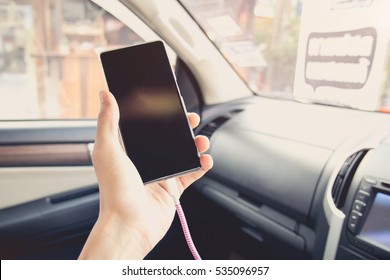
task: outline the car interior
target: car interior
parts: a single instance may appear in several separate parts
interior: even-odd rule
[[[377,28],[373,45],[377,52],[356,55],[358,63],[365,59],[371,61],[367,82],[329,83],[324,86],[313,83],[315,75],[308,75],[314,57],[299,49],[325,29],[314,30],[306,43],[297,35],[311,26],[302,18],[310,11],[308,1],[202,0],[143,0],[81,0],[42,1],[9,0],[0,2],[0,8],[4,18],[0,23],[0,87],[3,99],[0,110],[0,259],[77,259],[99,213],[99,190],[91,159],[95,135],[98,110],[98,93],[105,85],[97,53],[103,50],[149,41],[162,40],[169,48],[169,53],[179,87],[188,111],[199,113],[201,123],[194,131],[195,135],[206,135],[210,140],[209,154],[214,158],[214,167],[184,193],[181,199],[193,239],[203,259],[267,260],[346,259],[390,259],[390,78],[390,32]],[[167,234],[145,259],[192,259],[178,221],[176,217]],[[317,98],[310,99],[299,93],[298,67],[306,68],[306,80],[302,78]],[[333,27],[328,33],[340,40],[339,31],[360,30],[370,25],[368,20],[356,27]],[[324,1],[333,3],[333,11],[346,12],[348,1]],[[360,91],[369,100],[375,97],[375,110],[366,99],[354,104]],[[295,47],[284,46],[284,41],[291,43],[290,32],[296,37]],[[257,27],[255,35],[244,32],[244,27]],[[279,28],[290,28],[289,32],[272,36]],[[373,7],[348,7],[352,9],[377,9]],[[302,21],[292,18],[291,13],[297,14]],[[294,59],[288,61],[289,53],[294,53]],[[354,60],[351,54],[345,61]],[[374,74],[379,77],[368,81]]]

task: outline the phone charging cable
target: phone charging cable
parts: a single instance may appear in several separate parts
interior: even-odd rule
[[[171,178],[166,180],[166,183],[167,189],[169,193],[172,197],[174,201],[176,209],[176,211],[180,220],[185,239],[190,250],[195,260],[201,260],[201,258],[192,239],[190,232],[184,212],[180,203],[179,198],[178,186],[175,178]]]

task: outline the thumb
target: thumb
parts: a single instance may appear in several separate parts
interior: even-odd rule
[[[95,145],[104,145],[102,146],[109,145],[115,143],[119,144],[118,137],[118,129],[119,113],[119,109],[116,101],[114,97],[110,92],[103,90],[99,92],[101,105],[100,106],[100,110],[97,121],[97,127],[96,134]]]
[[[110,92],[104,91],[100,91],[100,110],[97,122],[95,144],[92,154],[92,161],[96,169],[96,164],[100,162],[108,156],[112,155],[113,151],[117,149],[120,145],[118,134],[119,108],[114,96]]]

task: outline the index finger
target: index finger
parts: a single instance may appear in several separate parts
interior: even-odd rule
[[[196,113],[187,113],[187,117],[189,122],[192,129],[196,128],[199,125],[200,121],[200,116]]]

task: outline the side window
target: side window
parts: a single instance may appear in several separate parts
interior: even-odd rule
[[[56,119],[79,118],[96,118],[98,111],[98,90],[106,86],[98,60],[97,52],[102,49],[115,48],[144,41],[138,35],[109,13],[89,0],[44,0],[33,1],[25,0],[9,0],[0,2],[0,120],[17,119]]]

